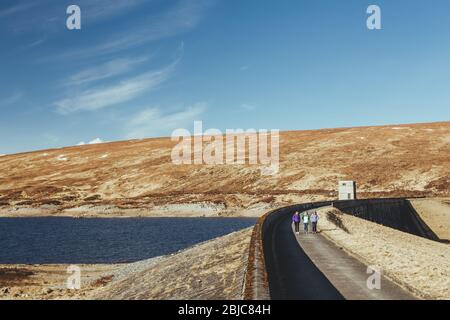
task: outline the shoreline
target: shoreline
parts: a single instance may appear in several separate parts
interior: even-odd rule
[[[210,299],[214,298],[230,300],[235,299],[241,299],[243,279],[245,272],[251,234],[253,226],[224,236],[208,240],[169,254],[129,263],[97,264],[77,264],[81,268],[82,284],[81,290],[69,290],[64,286],[68,276],[67,268],[71,264],[0,264],[0,300],[9,300],[13,299],[26,300],[46,300],[71,299],[80,300],[87,299],[91,300],[112,299],[154,299],[158,300],[169,299]],[[173,278],[169,278],[165,275],[172,273],[177,275]],[[147,285],[143,285],[142,281],[148,281]],[[214,293],[209,292],[214,287]]]
[[[93,216],[91,215],[87,216],[65,215],[21,215],[17,216],[13,215],[0,215],[0,219],[4,218],[13,219],[20,219],[43,218],[55,218],[78,219],[143,219],[150,218],[173,219],[178,219],[201,218],[207,218],[230,219],[242,218],[253,219],[258,219],[260,216],[242,215],[237,215],[221,216],[219,215],[215,216],[193,215],[180,215],[172,216],[164,215],[166,216],[159,215],[137,216],[129,216],[121,215],[123,216],[113,215],[99,215]]]
[[[161,205],[143,204],[140,206],[126,207],[115,204],[83,204],[66,206],[52,205],[18,205],[0,206],[0,218],[52,217],[81,218],[165,218],[181,217],[190,218],[210,217],[257,218],[261,217],[264,213],[296,203],[301,203],[332,200],[335,198],[326,197],[319,195],[311,195],[294,199],[282,199],[273,202],[257,201],[248,205],[226,205],[222,203],[218,204],[206,201],[198,202],[166,203]],[[450,201],[450,196],[438,196],[422,198],[408,197],[403,197],[417,200],[424,199],[440,201],[445,200]],[[380,198],[376,195],[371,195],[363,198]]]
[[[63,208],[43,206],[38,207],[30,206],[13,206],[0,208],[0,218],[54,217],[77,218],[174,218],[178,217],[183,218],[211,218],[215,217],[220,218],[256,218],[260,217],[262,213],[288,205],[284,203],[269,204],[265,203],[258,203],[251,207],[228,207],[216,206],[211,204],[195,203],[183,203],[181,204],[168,204],[164,206],[152,207],[122,208],[113,205],[103,206],[84,205],[68,208]]]

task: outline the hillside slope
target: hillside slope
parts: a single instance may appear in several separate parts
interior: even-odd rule
[[[167,138],[137,140],[63,148],[0,157],[0,214],[59,214],[102,213],[106,215],[144,215],[151,211],[156,215],[178,213],[188,215],[235,215],[256,212],[261,213],[261,209],[299,201],[309,201],[335,197],[337,181],[343,179],[357,180],[360,197],[401,196],[448,196],[450,183],[450,122],[423,124],[282,132],[280,138],[280,169],[277,175],[262,177],[259,166],[243,165],[174,165],[171,161],[171,150],[176,143]]]

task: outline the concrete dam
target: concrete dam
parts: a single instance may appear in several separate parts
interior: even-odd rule
[[[433,232],[420,217],[414,208],[408,200],[403,198],[397,199],[374,199],[366,200],[338,201],[331,204],[345,213],[389,227],[405,232],[432,240],[438,241],[438,237]]]
[[[244,291],[245,299],[328,299],[337,300],[345,298],[319,269],[300,245],[292,229],[291,217],[295,211],[302,212],[311,209],[327,206],[333,206],[345,213],[405,232],[433,240],[439,239],[422,220],[408,200],[404,198],[377,199],[319,202],[294,205],[274,210],[261,217],[255,226],[252,237]],[[413,298],[392,283],[392,289],[387,291],[387,299],[409,299]],[[381,298],[368,296],[362,298]],[[359,268],[365,267],[362,264]]]

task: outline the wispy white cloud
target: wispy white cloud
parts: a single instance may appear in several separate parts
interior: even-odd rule
[[[40,39],[39,39],[32,42],[24,46],[23,49],[28,50],[36,47],[44,43],[47,40],[44,38]]]
[[[252,111],[256,109],[257,108],[253,105],[244,103],[240,105],[240,110],[245,111]]]
[[[0,11],[0,18],[4,18],[12,16],[18,13],[20,13],[28,10],[32,8],[37,5],[37,2],[33,2],[29,3],[21,3]]]
[[[64,53],[60,58],[78,58],[96,56],[121,51],[150,42],[177,35],[192,29],[199,24],[208,9],[215,1],[213,0],[184,0],[178,2],[176,5],[167,11],[157,16],[151,16],[143,23],[113,36],[101,43],[81,50]]]
[[[105,141],[103,141],[103,140],[99,138],[96,138],[87,143],[90,144],[98,144],[105,143]]]
[[[59,142],[60,140],[61,139],[57,136],[53,134],[49,133],[46,133],[42,134],[43,141],[47,142],[45,143],[55,144]]]
[[[95,66],[81,71],[71,76],[64,84],[69,86],[86,84],[92,82],[105,79],[124,74],[132,70],[133,67],[148,60],[148,57],[136,57],[134,58],[121,58],[110,61],[98,66]]]
[[[14,104],[22,100],[23,96],[23,93],[19,92],[17,92],[5,98],[0,99],[0,107],[9,106]]]
[[[12,6],[0,12],[0,19],[14,19],[13,23],[8,23],[7,26],[11,32],[18,33],[31,33],[46,34],[47,38],[51,39],[53,35],[57,34],[65,30],[64,26],[66,17],[64,8],[72,3],[61,4],[62,1],[46,0],[40,0],[38,1],[30,1]],[[102,22],[107,21],[117,16],[127,14],[130,10],[138,8],[140,5],[148,3],[148,0],[126,0],[121,1],[115,0],[78,0],[74,3],[81,6],[83,27]],[[36,6],[45,10],[34,10]]]
[[[85,143],[84,141],[79,142],[77,145],[78,146],[82,146],[88,144],[88,145],[99,144],[105,143],[105,141],[104,141],[100,138],[97,138],[93,139],[94,140],[87,142],[89,143]]]
[[[159,108],[147,108],[132,116],[126,125],[126,138],[131,139],[137,139],[155,136],[157,135],[168,134],[169,131],[182,127],[186,127],[188,126],[206,111],[207,107],[206,103],[198,103],[176,112],[166,114]]]
[[[104,87],[100,87],[83,91],[79,94],[73,95],[73,92],[70,97],[55,102],[55,105],[60,113],[66,114],[78,111],[94,111],[129,101],[136,98],[144,93],[152,91],[168,79],[172,75],[179,60],[160,70],[148,72],[138,76],[121,81],[116,84]]]
[[[90,0],[78,0],[77,4],[82,8],[83,17],[88,21],[95,21],[101,19],[107,19],[119,15],[126,13],[126,11],[135,8],[140,5],[148,1],[149,0],[128,0],[124,1],[110,0],[98,0],[94,1]]]

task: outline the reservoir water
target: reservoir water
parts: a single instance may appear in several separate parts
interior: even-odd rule
[[[103,218],[82,219],[70,218],[38,217],[40,218],[0,218],[0,264],[79,264],[132,262],[175,252],[201,242],[228,234],[255,225],[256,219],[250,218],[119,218],[115,219]]]

